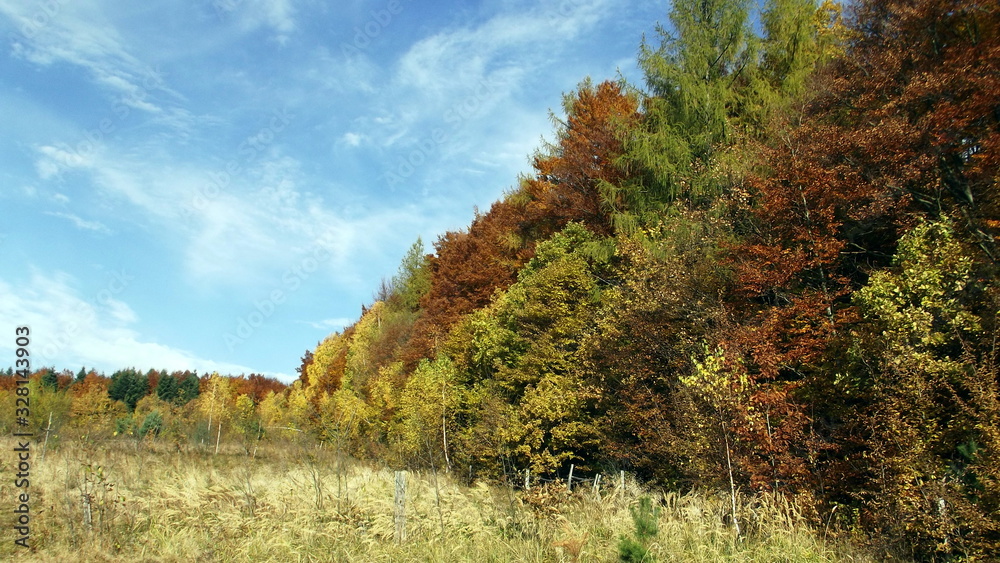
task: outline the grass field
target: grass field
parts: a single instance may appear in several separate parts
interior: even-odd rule
[[[744,534],[737,539],[730,524],[730,496],[646,491],[630,480],[623,489],[613,484],[595,494],[591,486],[581,486],[570,495],[563,485],[533,488],[529,493],[484,485],[462,486],[445,474],[408,472],[406,498],[406,541],[399,546],[394,540],[394,471],[354,462],[339,463],[334,451],[290,443],[263,445],[251,457],[243,448],[220,451],[130,440],[93,443],[64,441],[40,459],[40,446],[33,445],[30,492],[31,526],[30,551],[15,545],[11,516],[19,489],[14,489],[14,441],[2,441],[3,479],[0,483],[0,500],[5,520],[0,559],[19,561],[542,561],[617,561],[620,537],[635,534],[632,511],[646,495],[659,507],[656,535],[647,542],[649,561],[868,561],[849,546],[824,539],[823,530],[812,530],[785,502],[769,497],[740,497],[738,514]]]

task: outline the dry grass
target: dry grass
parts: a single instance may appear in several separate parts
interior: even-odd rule
[[[697,494],[649,493],[630,481],[622,491],[607,487],[598,498],[586,487],[570,496],[557,487],[525,494],[482,484],[462,487],[444,475],[438,475],[439,497],[429,473],[410,473],[407,491],[407,543],[398,547],[393,540],[393,472],[351,462],[339,471],[334,452],[292,444],[262,446],[255,458],[234,450],[215,455],[172,445],[120,441],[103,443],[65,443],[42,459],[33,459],[31,484],[32,552],[13,546],[9,509],[3,509],[8,540],[0,544],[0,559],[24,561],[488,561],[616,561],[619,537],[632,532],[631,508],[645,493],[660,505],[659,533],[649,548],[656,561],[864,561],[847,547],[826,543],[784,503],[761,497],[741,499],[741,524],[751,532],[735,539],[728,521],[728,497]],[[0,499],[10,506],[14,501],[13,479],[0,481]],[[11,475],[12,441],[3,443],[3,474]]]

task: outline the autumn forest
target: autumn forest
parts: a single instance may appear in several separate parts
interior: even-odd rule
[[[109,439],[243,444],[248,451],[267,440],[310,439],[380,466],[450,473],[468,482],[521,483],[526,473],[544,478],[624,471],[662,489],[780,494],[794,503],[811,524],[886,552],[918,560],[989,560],[1000,552],[1000,262],[1000,5],[990,0],[858,0],[845,6],[828,0],[768,0],[759,7],[745,0],[675,0],[657,35],[640,39],[638,59],[645,83],[583,80],[554,113],[552,138],[531,156],[532,169],[464,230],[444,233],[428,255],[419,239],[351,325],[305,353],[291,387],[270,379],[124,369],[110,375],[42,370],[34,373],[32,423],[40,437],[54,427],[64,436],[103,436]],[[15,384],[9,373],[0,382],[10,402]],[[0,422],[10,432],[14,409],[6,409]]]

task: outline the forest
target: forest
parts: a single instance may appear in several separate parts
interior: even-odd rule
[[[429,254],[418,239],[351,326],[324,339],[300,359],[298,380],[288,387],[272,380],[123,369],[107,379],[95,373],[35,373],[37,430],[59,424],[77,431],[218,444],[224,439],[251,445],[293,432],[381,466],[448,473],[470,482],[521,483],[526,473],[541,479],[627,471],[646,483],[678,492],[704,490],[782,495],[815,526],[900,557],[921,560],[992,560],[1000,550],[1000,284],[997,280],[1000,216],[1000,5],[991,0],[859,0],[845,5],[807,0],[675,0],[656,36],[643,38],[637,51],[644,84],[584,79],[553,114],[553,137],[531,156],[532,169],[465,229],[440,235]]]

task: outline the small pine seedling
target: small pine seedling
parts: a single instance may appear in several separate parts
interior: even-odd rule
[[[649,543],[658,534],[658,521],[660,513],[660,507],[653,508],[649,497],[645,496],[640,499],[638,507],[633,507],[631,511],[635,529],[634,538],[623,535],[620,540],[618,548],[620,560],[627,563],[649,562],[654,560],[649,552]]]

